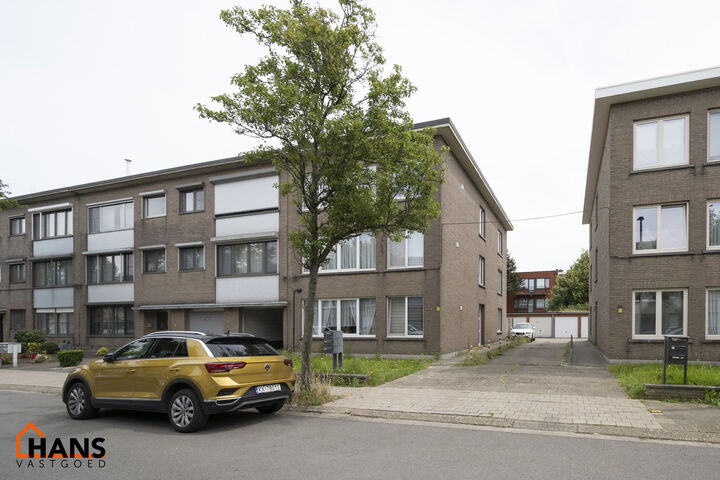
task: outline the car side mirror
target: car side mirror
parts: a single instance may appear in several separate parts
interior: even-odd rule
[[[114,353],[108,353],[103,356],[103,360],[108,363],[112,363],[115,359]]]

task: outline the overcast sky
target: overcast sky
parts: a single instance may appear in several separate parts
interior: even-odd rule
[[[589,241],[579,214],[533,221],[520,219],[582,210],[594,94],[597,87],[719,65],[716,29],[720,2],[622,1],[485,2],[481,1],[370,0],[379,22],[379,40],[390,64],[399,63],[418,90],[407,106],[416,123],[450,116],[515,226],[507,242],[520,270],[567,269]],[[229,78],[247,63],[255,63],[263,51],[222,24],[218,11],[236,4],[252,7],[268,2],[244,1],[65,1],[0,0],[0,177],[16,195],[124,175],[125,158],[133,159],[132,174],[232,156],[251,148],[255,141],[235,135],[229,127],[200,120],[192,106],[229,89]]]

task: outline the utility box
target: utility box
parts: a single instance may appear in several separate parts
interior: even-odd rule
[[[0,342],[0,354],[12,354],[13,367],[17,367],[17,360],[18,356],[21,352],[21,344],[12,342]],[[1,361],[0,364],[1,367]]]
[[[684,379],[683,384],[687,384],[687,368],[689,353],[689,348],[690,338],[686,336],[682,336],[666,335],[664,338],[664,353],[663,376],[663,384],[666,384],[666,373],[667,365],[684,365]]]
[[[323,352],[326,354],[343,354],[343,333],[342,331],[326,328],[323,333]]]

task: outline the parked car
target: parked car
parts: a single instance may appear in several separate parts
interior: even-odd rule
[[[534,337],[535,327],[530,323],[516,323],[511,330],[510,333],[511,336],[525,336],[534,341]]]
[[[165,412],[174,428],[181,432],[191,432],[201,428],[207,423],[208,415],[250,408],[269,414],[280,410],[294,390],[295,379],[291,360],[281,355],[264,339],[245,334],[210,335],[200,332],[162,331],[143,336],[102,358],[74,368],[68,375],[62,390],[62,398],[72,419],[86,419],[96,415],[99,408],[117,408]]]

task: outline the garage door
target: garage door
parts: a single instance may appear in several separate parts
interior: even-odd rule
[[[588,338],[588,318],[589,317],[585,316],[581,318],[581,332],[580,337],[583,338]]]
[[[552,336],[552,330],[551,317],[530,317],[530,322],[535,328],[535,337],[544,337],[548,338]]]
[[[578,317],[555,317],[555,338],[569,338],[571,335],[576,338],[578,337]]]
[[[214,310],[212,311],[191,311],[189,318],[190,330],[216,334],[222,334],[224,330],[223,310]]]
[[[283,332],[283,313],[282,309],[245,309],[243,313],[243,332],[252,334],[266,339],[274,346],[282,348]]]

